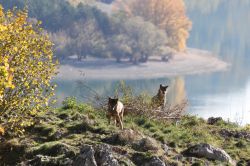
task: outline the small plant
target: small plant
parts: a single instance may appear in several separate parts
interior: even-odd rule
[[[236,147],[241,148],[245,148],[246,147],[246,143],[242,140],[238,141],[235,145]]]
[[[78,104],[77,105],[77,101],[75,97],[68,97],[62,102],[63,106],[63,109],[72,109],[76,108]]]
[[[141,126],[145,124],[147,120],[144,118],[140,118],[136,120],[137,125]]]
[[[147,122],[144,126],[144,128],[149,129],[152,127],[154,127],[154,124],[150,122]]]

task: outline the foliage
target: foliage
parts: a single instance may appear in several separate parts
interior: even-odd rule
[[[81,21],[77,23],[74,23],[72,27],[68,32],[72,40],[72,41],[68,46],[72,52],[73,52],[78,56],[78,60],[81,60],[83,56],[85,59],[87,55],[98,55],[99,57],[102,56],[97,54],[101,54],[104,51],[105,47],[105,40],[103,35],[101,31],[98,30],[95,20],[91,19],[93,20],[84,21]]]
[[[5,134],[5,131],[3,127],[1,125],[0,127],[0,136]]]
[[[77,101],[75,97],[67,97],[62,103],[63,107],[61,108],[66,109],[71,109],[76,108],[77,104]]]
[[[89,112],[93,111],[92,105],[91,107],[89,104],[81,103],[79,103],[75,97],[67,97],[62,103],[63,107],[62,105],[62,110],[75,109],[79,111],[80,112]]]
[[[146,22],[140,17],[134,17],[130,18],[119,14],[113,16],[114,28],[116,33],[113,34],[109,42],[110,47],[112,52],[112,55],[116,57],[118,60],[124,57],[128,56],[132,62],[136,63],[139,61],[143,62],[147,61],[148,57],[156,55],[163,56],[164,52],[162,52],[162,48],[167,46],[168,39],[165,33],[150,22]]]
[[[142,62],[146,62],[149,56],[155,55],[160,56],[166,55],[171,51],[167,46],[171,46],[172,34],[165,34],[165,29],[161,30],[156,26],[149,22],[152,20],[146,20],[135,15],[135,17],[127,17],[120,13],[116,13],[112,16],[101,11],[98,6],[95,6],[95,2],[91,0],[42,0],[44,1],[36,0],[28,1],[25,4],[25,0],[15,1],[6,1],[0,0],[4,7],[9,8],[16,6],[20,9],[27,5],[30,17],[34,20],[38,19],[42,21],[45,28],[49,33],[51,38],[55,44],[55,54],[58,58],[63,59],[73,55],[77,55],[79,61],[87,56],[91,56],[104,58],[108,58],[112,57],[116,58],[118,62],[123,58],[129,58],[130,61],[134,63]]]
[[[43,111],[48,104],[50,98],[53,94],[54,87],[50,83],[51,78],[55,73],[56,65],[53,61],[52,44],[47,36],[39,26],[39,24],[35,25],[27,22],[27,11],[11,10],[4,13],[2,7],[0,10],[1,15],[0,18],[0,33],[1,73],[0,77],[5,79],[1,79],[1,88],[2,98],[0,102],[0,121],[4,126],[8,128],[8,131],[14,131],[17,135],[23,132],[22,128],[32,124],[34,118],[39,112]]]
[[[186,41],[188,37],[190,28],[191,28],[191,24],[185,13],[185,6],[183,0],[147,0],[131,0],[126,2],[122,1],[117,1],[117,7],[118,5],[121,9],[121,5],[129,15],[134,16],[139,16],[143,17],[145,21],[147,21],[151,22],[158,27],[164,30],[169,38],[170,38],[169,45],[169,46],[178,50],[182,50],[185,49],[186,45]]]

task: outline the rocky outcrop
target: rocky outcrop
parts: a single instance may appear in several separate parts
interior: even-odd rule
[[[144,166],[164,166],[166,165],[159,157],[155,156],[145,156],[144,154],[140,153],[134,153],[132,157],[133,162],[137,165]]]
[[[81,150],[79,155],[77,157],[73,164],[73,166],[86,166],[84,165],[93,166],[97,166],[97,163],[96,163],[94,155],[95,155],[95,152],[92,146],[86,145],[84,146],[83,146]]]
[[[73,162],[71,159],[63,157],[55,157],[43,155],[37,155],[34,159],[20,163],[19,166],[25,166],[29,165],[36,166],[59,166],[57,165],[63,166],[67,166],[72,165],[72,161]]]
[[[212,160],[218,160],[224,162],[233,163],[232,159],[231,158],[224,150],[217,148],[214,147],[208,144],[199,144],[195,145],[182,152],[183,155],[189,157],[196,157],[201,158],[203,157]]]
[[[224,120],[220,117],[211,117],[209,118],[208,118],[207,122],[209,125],[213,125],[220,121],[222,121]]]
[[[118,166],[120,165],[117,159],[113,156],[111,147],[110,146],[105,144],[102,144],[94,147],[89,145],[84,145],[82,148],[80,153],[77,157],[73,164],[73,166],[112,166]]]
[[[232,131],[225,129],[223,129],[219,132],[222,137],[227,138],[231,137],[236,138],[240,138],[250,140],[250,132],[242,131]]]
[[[155,157],[155,156],[151,158],[148,163],[145,163],[144,166],[166,166],[166,165],[159,157]]]
[[[162,149],[158,142],[154,139],[149,137],[145,137],[147,138],[143,138],[137,142],[133,144],[133,148],[136,150],[144,152],[147,151],[154,151],[156,152]]]
[[[127,129],[123,130],[118,133],[114,134],[110,137],[103,139],[103,141],[108,143],[110,144],[119,145],[123,145],[132,144],[136,142],[137,141],[142,140],[140,139],[144,138],[144,135],[137,131],[130,129]]]
[[[113,156],[111,147],[109,145],[105,144],[101,144],[96,147],[95,148],[96,151],[95,156],[97,163],[97,165],[102,166],[119,166],[118,160]]]

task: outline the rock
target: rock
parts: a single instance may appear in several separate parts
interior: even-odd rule
[[[94,130],[90,124],[86,122],[80,122],[82,123],[78,123],[68,127],[69,132],[72,133],[80,134],[85,132],[88,131],[92,131]]]
[[[209,125],[213,125],[220,121],[222,121],[224,120],[220,117],[211,117],[209,118],[208,118],[207,122]]]
[[[65,166],[72,165],[72,160],[68,158],[60,157],[54,157],[41,155],[37,155],[34,159],[24,162],[18,165],[23,166],[29,165],[36,166],[56,166],[60,165],[61,166]]]
[[[180,155],[176,155],[174,158],[174,160],[178,161],[182,161],[183,159],[183,155],[179,154]]]
[[[243,138],[249,140],[250,140],[250,133],[245,131],[232,131],[225,129],[223,129],[219,132],[222,137],[227,138],[231,137],[238,138]]]
[[[157,151],[161,149],[160,145],[158,143],[155,139],[148,137],[144,138],[141,139],[141,140],[136,143],[133,144],[133,148],[136,150],[144,152],[145,151]]]
[[[30,139],[26,139],[22,140],[19,138],[14,138],[0,144],[0,165],[16,165],[14,164],[18,162],[24,157],[25,151],[25,150],[28,146],[27,142],[30,141],[32,143]]]
[[[166,164],[158,157],[154,157],[156,156],[152,157],[149,161],[150,162],[143,164],[146,166],[165,166]]]
[[[165,166],[165,164],[159,157],[155,156],[148,156],[142,153],[135,153],[132,155],[132,159],[133,161],[136,165],[145,166]]]
[[[115,134],[110,137],[103,139],[103,141],[109,143],[109,144],[122,145],[132,144],[136,142],[137,141],[141,140],[144,136],[140,132],[132,130],[133,129],[127,129],[120,131],[121,132]]]
[[[212,160],[218,160],[220,161],[232,163],[232,159],[231,158],[224,150],[217,148],[214,147],[208,144],[199,144],[195,145],[182,152],[183,155],[189,157],[196,157],[201,158],[203,157]]]
[[[73,166],[112,166],[119,166],[119,163],[117,159],[113,156],[111,147],[109,145],[105,144],[101,144],[94,147],[89,145],[84,145],[82,148],[80,153],[77,157],[73,164]]]
[[[95,157],[98,165],[103,166],[119,166],[119,164],[117,160],[118,159],[115,159],[112,153],[112,150],[110,146],[106,144],[100,144],[102,145],[98,145],[95,149],[96,149]]]
[[[76,148],[71,146],[67,144],[58,142],[59,143],[48,143],[43,145],[37,149],[31,150],[28,152],[27,152],[29,156],[39,155],[50,156],[55,157],[60,155],[64,155],[68,157],[74,157],[76,153]]]
[[[84,146],[83,146],[80,152],[80,156],[79,154],[78,156],[75,161],[74,160],[73,166],[97,166],[97,163],[96,163],[94,155],[95,155],[95,152],[92,146],[86,145]]]
[[[62,130],[57,130],[59,131],[55,131],[51,136],[50,135],[48,139],[52,141],[58,140],[62,138],[64,133]]]
[[[168,154],[170,148],[165,144],[163,144],[162,147],[163,151],[164,149],[165,154]]]

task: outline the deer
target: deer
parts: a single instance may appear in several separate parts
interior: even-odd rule
[[[120,102],[118,98],[113,98],[109,97],[108,102],[108,108],[107,117],[110,125],[111,123],[111,119],[112,119],[116,120],[113,122],[115,122],[115,126],[116,126],[118,121],[119,124],[121,129],[123,130],[123,118],[124,110],[124,106],[122,102]]]

